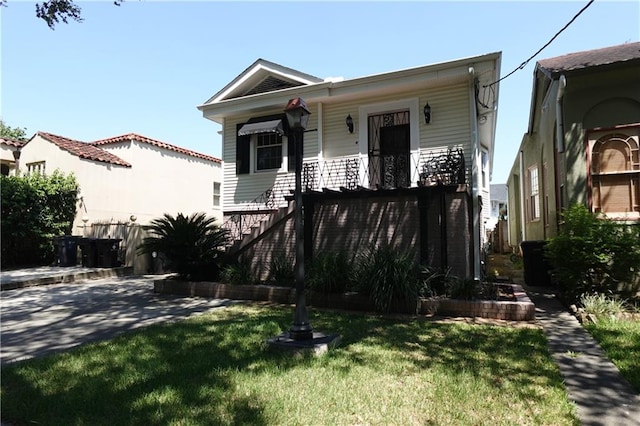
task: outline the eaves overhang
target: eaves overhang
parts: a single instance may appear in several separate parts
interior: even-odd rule
[[[202,112],[204,117],[221,124],[225,117],[242,113],[253,113],[275,108],[284,107],[289,99],[296,97],[302,97],[309,103],[321,103],[342,102],[366,96],[374,96],[397,93],[431,86],[433,87],[467,81],[469,66],[479,62],[496,61],[497,67],[502,53],[498,52],[440,63],[339,81],[326,81],[264,93],[230,99],[208,102],[197,107]],[[496,76],[499,70],[495,70]]]

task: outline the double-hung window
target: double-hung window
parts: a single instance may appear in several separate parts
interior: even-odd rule
[[[276,133],[261,133],[256,135],[256,155],[255,170],[257,171],[277,169],[280,169],[282,165],[282,136]]]
[[[530,220],[540,220],[540,202],[539,187],[538,170],[538,166],[534,165],[528,169],[529,180],[528,181],[528,192],[529,210]]]

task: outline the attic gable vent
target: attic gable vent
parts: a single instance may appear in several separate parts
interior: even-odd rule
[[[274,91],[284,89],[295,87],[303,85],[302,83],[295,83],[277,78],[273,76],[267,76],[262,82],[255,86],[244,94],[245,96]]]

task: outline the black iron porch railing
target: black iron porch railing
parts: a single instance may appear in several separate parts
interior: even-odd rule
[[[459,148],[440,151],[426,151],[420,153],[415,162],[410,155],[377,155],[362,159],[358,157],[346,157],[323,161],[304,162],[301,175],[303,192],[320,191],[324,189],[346,191],[351,191],[363,188],[380,189],[404,188],[414,186],[454,185],[467,183],[467,173],[463,150]],[[242,211],[231,215],[223,224],[224,228],[229,230],[233,240],[241,238],[277,209],[288,205],[287,197],[292,195],[295,185],[295,178],[292,173],[278,179],[274,185],[243,206]]]

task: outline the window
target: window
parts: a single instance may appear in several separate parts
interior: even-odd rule
[[[282,136],[276,133],[262,133],[257,135],[256,136],[256,170],[259,171],[263,170],[280,169],[282,165]]]
[[[592,207],[594,212],[600,212],[615,218],[640,218],[640,166],[638,136],[639,128],[634,135],[627,135],[619,133],[605,135],[591,142],[591,188]]]
[[[221,186],[220,182],[213,182],[213,206],[218,208],[221,204]]]
[[[27,163],[27,173],[30,174],[39,174],[44,175],[45,173],[45,163],[46,162],[43,161],[39,162]]]
[[[530,220],[538,220],[540,217],[540,202],[539,191],[538,168],[536,164],[528,169],[529,179],[528,192],[529,210]]]
[[[481,157],[482,185],[485,188],[489,188],[488,173],[488,153],[487,151],[483,149],[481,153]]]

